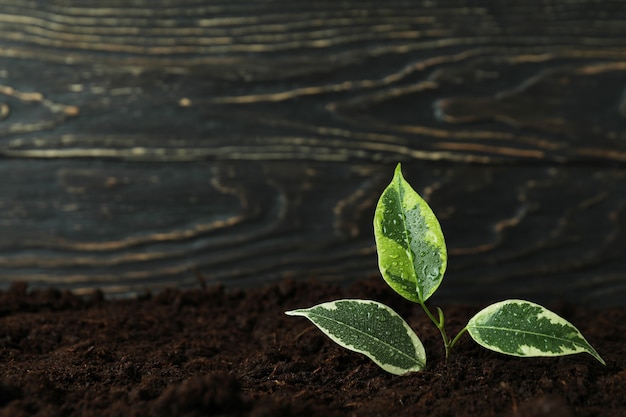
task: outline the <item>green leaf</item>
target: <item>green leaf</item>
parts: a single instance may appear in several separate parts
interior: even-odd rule
[[[434,293],[442,281],[447,263],[447,252],[443,234],[439,222],[428,205],[402,176],[400,163],[398,164],[393,179],[381,196],[376,207],[374,219],[374,231],[378,254],[379,268],[384,279],[398,294],[413,302],[423,303]]]
[[[479,312],[468,322],[467,329],[471,337],[479,344],[491,350],[509,355],[526,357],[535,356],[559,356],[587,352],[603,364],[606,364],[596,351],[585,339],[576,327],[558,315],[539,305],[523,300],[506,300],[489,306]]]
[[[345,348],[366,355],[384,370],[393,374],[400,375],[421,370],[425,367],[426,357],[423,345],[417,336],[404,320],[390,308],[375,301],[346,299],[325,303],[306,309],[301,309],[285,312],[293,316],[304,316],[314,323],[318,328],[334,341]]]

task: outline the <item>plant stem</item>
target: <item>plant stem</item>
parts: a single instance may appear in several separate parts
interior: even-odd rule
[[[467,327],[463,327],[452,340],[450,343],[449,347],[452,348],[460,338],[467,330]]]
[[[439,319],[436,319],[430,311],[424,302],[421,302],[420,304],[426,314],[439,330],[441,334],[443,340],[445,351],[445,355],[446,361],[448,360],[451,344],[445,330],[444,318],[443,311],[438,307]]]
[[[452,340],[447,335],[445,329],[444,316],[443,312],[441,308],[437,307],[439,318],[440,319],[436,319],[434,315],[430,311],[424,302],[419,304],[421,305],[426,314],[439,330],[441,334],[443,340],[445,351],[445,357],[447,362],[451,350],[463,334],[467,331],[467,327],[462,328]]]

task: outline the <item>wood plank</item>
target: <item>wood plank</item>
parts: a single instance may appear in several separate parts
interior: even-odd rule
[[[625,169],[626,6],[619,2],[564,1],[558,4],[536,1],[502,7],[497,1],[476,5],[461,1],[425,2],[274,2],[118,1],[60,2],[3,0],[0,8],[0,276],[4,287],[17,278],[39,286],[55,285],[85,292],[97,286],[114,295],[171,285],[197,286],[196,268],[210,281],[243,287],[288,277],[344,281],[377,274],[371,226],[374,205],[396,162],[402,160],[406,175],[427,198],[441,219],[452,256],[441,299],[481,302],[515,295],[540,299],[559,298],[596,304],[624,304],[626,290],[624,246]]]

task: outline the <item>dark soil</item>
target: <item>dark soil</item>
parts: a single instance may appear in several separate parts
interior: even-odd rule
[[[446,365],[439,333],[416,306],[397,297],[380,279],[356,284],[346,288],[324,284],[287,282],[255,290],[228,292],[220,288],[180,291],[171,290],[133,300],[105,301],[99,292],[87,299],[54,290],[28,292],[22,284],[0,294],[0,415],[5,416],[267,416],[551,416],[626,416],[626,308],[594,310],[558,303],[546,305],[576,325],[608,363],[604,367],[587,354],[555,358],[524,359],[504,356],[482,349],[465,336]],[[285,316],[283,311],[344,297],[374,299],[388,304],[405,317],[424,342],[429,360],[426,371],[401,377],[387,374],[363,356],[344,350],[325,337],[304,318]],[[481,306],[444,305],[450,333],[459,329]]]

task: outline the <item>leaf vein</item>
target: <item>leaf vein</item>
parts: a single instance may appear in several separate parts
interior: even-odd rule
[[[356,332],[366,336],[371,339],[384,345],[408,359],[420,366],[424,365],[420,361],[408,354],[399,349],[387,342],[381,339],[379,339],[368,333],[363,331],[356,327],[347,324],[339,320],[316,313],[310,312],[309,311],[309,315],[323,318],[323,319],[331,321],[344,326]],[[362,349],[354,348],[360,352],[364,352]]]

